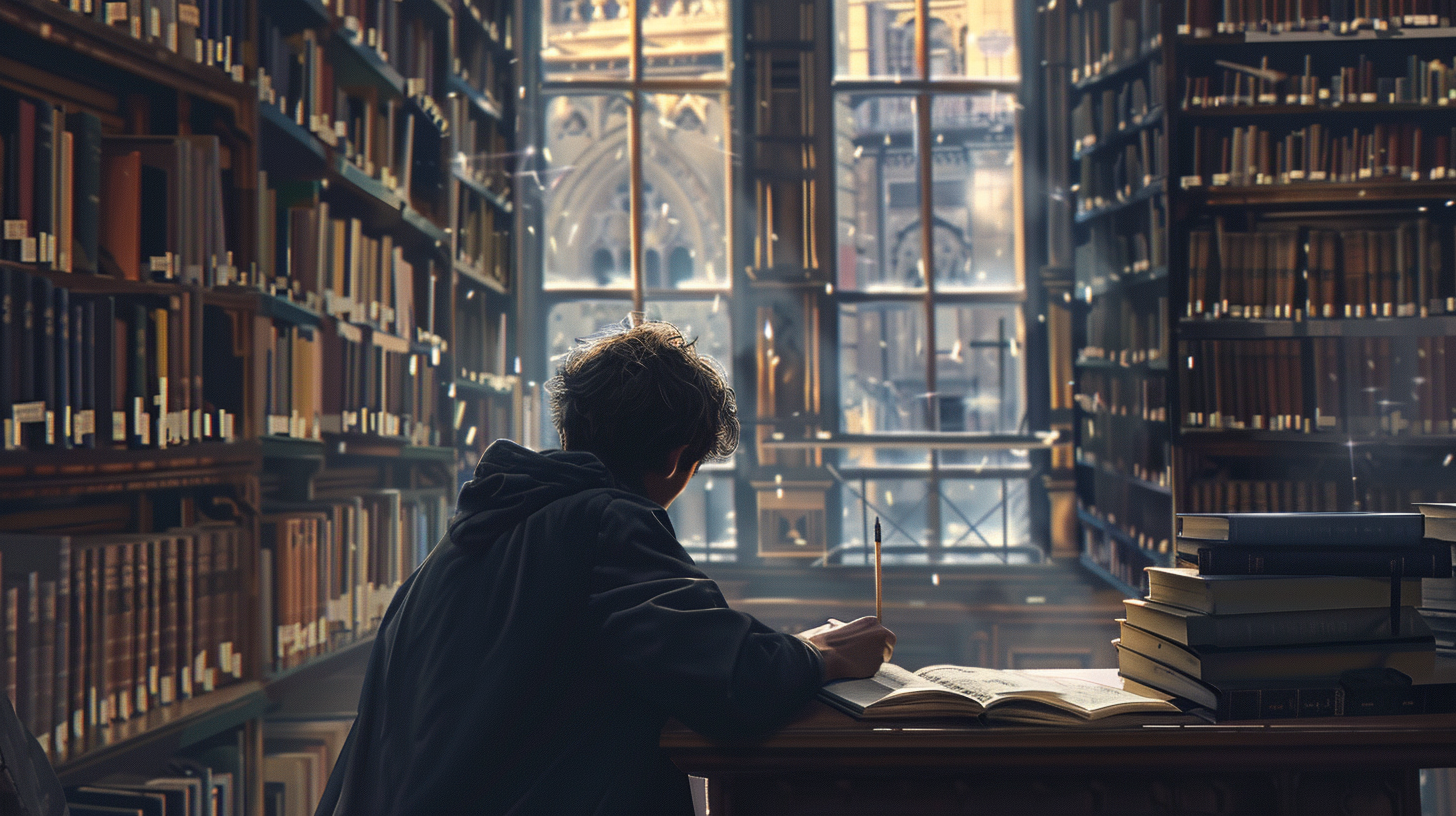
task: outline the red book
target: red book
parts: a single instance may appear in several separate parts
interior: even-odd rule
[[[141,158],[137,150],[125,151],[105,151],[102,156],[101,217],[100,247],[103,260],[102,268],[111,270],[128,280],[142,280],[140,256]]]

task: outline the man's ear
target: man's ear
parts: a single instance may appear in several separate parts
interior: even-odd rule
[[[688,446],[686,444],[674,448],[668,451],[663,461],[660,471],[664,478],[671,478],[678,473],[680,468],[690,468],[692,463],[685,461],[685,453]]]

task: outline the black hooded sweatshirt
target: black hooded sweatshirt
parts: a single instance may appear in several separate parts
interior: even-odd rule
[[[354,726],[317,811],[318,816],[451,816],[455,814],[630,814],[634,816],[692,813],[685,776],[664,759],[657,743],[665,719],[672,715],[707,736],[727,740],[754,739],[781,726],[814,695],[822,680],[822,660],[810,645],[728,608],[716,584],[699,571],[678,542],[664,508],[624,487],[590,453],[554,451],[539,453],[499,440],[487,450],[461,493],[448,535],[401,587],[387,610],[372,650]]]

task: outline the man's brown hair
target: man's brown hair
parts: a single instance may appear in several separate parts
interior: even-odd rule
[[[695,341],[687,341],[676,327],[667,322],[647,322],[635,327],[619,326],[584,340],[569,352],[554,377],[546,383],[554,422],[563,449],[593,452],[620,478],[637,486],[643,474],[661,468],[671,450],[685,445],[683,466],[727,458],[737,446],[739,432],[735,396],[716,360],[697,351]]]

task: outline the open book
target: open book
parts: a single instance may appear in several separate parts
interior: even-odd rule
[[[825,702],[858,718],[983,716],[987,720],[1050,724],[1069,724],[1097,720],[1117,714],[1166,712],[1177,713],[1181,710],[1166,697],[1148,697],[1111,685],[1066,674],[993,669],[950,665],[932,665],[913,673],[892,664],[885,664],[874,677],[830,682],[819,693]]]

